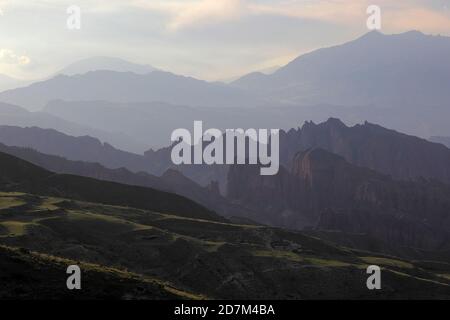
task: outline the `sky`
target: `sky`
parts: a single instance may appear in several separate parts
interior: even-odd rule
[[[366,25],[368,15],[366,11],[369,5],[378,5],[381,9],[382,32],[388,34],[416,30],[429,34],[450,35],[450,0],[238,0],[15,0],[0,0],[0,74],[28,80],[47,77],[74,61],[95,56],[107,56],[118,57],[137,63],[148,64],[161,69],[206,80],[226,80],[250,72],[284,65],[299,55],[318,48],[331,46],[352,40],[369,31]],[[68,8],[74,5],[81,9],[81,30],[71,30],[67,28]]]

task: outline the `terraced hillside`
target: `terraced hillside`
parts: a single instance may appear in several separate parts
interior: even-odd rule
[[[302,233],[254,225],[241,225],[179,216],[140,209],[91,203],[55,197],[40,196],[24,193],[0,193],[0,280],[3,284],[0,290],[0,298],[16,297],[29,298],[121,298],[162,299],[166,298],[253,299],[272,298],[276,299],[361,298],[435,298],[450,299],[450,265],[443,262],[409,261],[367,252],[347,249]],[[70,292],[65,290],[65,267],[75,263],[83,270],[82,291]],[[372,263],[382,266],[382,291],[369,291],[366,286],[366,267]]]

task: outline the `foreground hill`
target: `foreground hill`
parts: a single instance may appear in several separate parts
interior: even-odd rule
[[[89,300],[152,299],[156,300],[169,299],[179,299],[194,298],[195,296],[176,289],[161,281],[141,276],[128,272],[94,264],[85,263],[30,251],[23,248],[18,249],[0,245],[0,276],[2,280],[2,285],[0,289],[0,300],[20,299],[27,300],[54,300],[59,299],[76,300],[85,299]],[[65,285],[67,277],[66,270],[69,265],[78,265],[83,271],[82,280],[89,285],[82,286],[83,293],[67,290]]]
[[[300,233],[253,225],[242,225],[188,218],[145,210],[89,203],[54,197],[45,197],[21,193],[0,193],[0,245],[26,248],[18,251],[0,247],[0,274],[10,279],[0,290],[2,297],[35,297],[38,289],[42,289],[42,295],[50,294],[54,298],[74,297],[60,290],[65,284],[65,266],[75,260],[87,274],[78,298],[161,298],[173,296],[181,298],[250,299],[374,299],[384,298],[399,299],[450,299],[449,265],[443,262],[409,261],[389,256],[343,248]],[[372,263],[382,267],[382,291],[369,291],[366,286],[366,267]],[[26,289],[18,292],[10,287],[19,283]],[[29,287],[27,280],[36,280],[36,289]],[[151,283],[161,284],[156,289]]]

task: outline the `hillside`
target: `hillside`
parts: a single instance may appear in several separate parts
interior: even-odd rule
[[[24,248],[13,248],[5,246],[0,246],[0,274],[2,281],[2,285],[0,289],[0,300],[52,300],[56,299],[75,300],[128,300],[132,299],[141,300],[145,299],[164,300],[184,299],[196,296],[171,287],[167,283],[128,272],[94,264],[85,263],[30,251]],[[66,270],[69,265],[78,265],[83,271],[82,280],[86,285],[82,286],[83,292],[69,291],[65,286],[67,277]]]
[[[148,299],[169,297],[188,298],[245,299],[371,299],[389,298],[394,299],[450,298],[449,266],[445,263],[418,261],[408,261],[390,256],[342,248],[301,233],[253,225],[240,225],[187,218],[143,210],[89,203],[54,197],[44,197],[20,193],[0,193],[0,243],[4,246],[26,248],[34,253],[0,248],[0,272],[7,276],[13,273],[22,279],[37,279],[37,289],[43,289],[43,298],[55,287],[54,296],[61,292],[60,286],[65,284],[64,266],[71,262],[59,258],[74,260],[81,264],[82,270],[88,269],[83,285],[85,289],[80,292],[78,298],[91,296],[118,298],[128,297]],[[369,291],[366,287],[366,267],[375,263],[383,269],[383,291]],[[32,296],[34,292],[24,283],[25,291],[22,295],[14,294],[20,298]],[[11,293],[10,286],[2,286],[0,293],[7,295]],[[30,258],[40,263],[29,264]],[[161,284],[157,290],[151,283]],[[35,272],[28,273],[31,267]],[[48,278],[49,282],[43,283]]]
[[[246,210],[230,203],[226,198],[222,197],[217,189],[214,189],[214,182],[208,186],[202,187],[179,172],[173,169],[169,169],[160,177],[155,176],[144,172],[135,173],[125,168],[111,169],[105,167],[98,163],[68,160],[62,157],[44,154],[29,148],[6,146],[0,143],[0,151],[9,154],[56,173],[73,175],[86,177],[129,185],[145,187],[173,193],[183,196],[196,202],[224,216],[234,216],[243,214]]]
[[[149,188],[119,184],[119,183],[98,180],[90,178],[63,174],[56,174],[15,157],[4,153],[0,153],[0,183],[3,190],[27,192],[43,195],[66,197],[80,200],[145,209],[197,218],[205,218],[213,220],[224,221],[224,219],[198,204],[181,196]]]

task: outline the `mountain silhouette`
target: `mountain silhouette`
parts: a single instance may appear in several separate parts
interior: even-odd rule
[[[300,56],[270,75],[256,73],[245,76],[233,83],[235,87],[244,88],[264,96],[303,105],[318,104],[345,105],[349,106],[368,105],[379,107],[411,108],[411,106],[432,106],[447,105],[450,100],[450,92],[446,89],[450,81],[450,38],[442,36],[430,36],[414,31],[393,35],[385,35],[377,31],[373,31],[353,41],[337,46],[317,50]]]
[[[147,149],[150,146],[146,143],[140,143],[122,132],[101,130],[85,125],[70,121],[46,112],[30,112],[25,109],[18,106],[0,102],[0,126],[31,127],[38,127],[44,129],[53,129],[66,134],[76,136],[85,136],[87,135],[95,137],[125,150],[136,152],[141,152]]]
[[[58,72],[57,74],[61,74],[70,76],[83,74],[87,73],[91,71],[97,71],[104,70],[120,72],[132,72],[138,74],[146,74],[157,70],[153,67],[148,65],[143,65],[130,62],[120,58],[101,56],[97,57],[92,57],[77,61],[67,66]]]
[[[92,71],[85,74],[71,76],[59,75],[48,80],[34,83],[26,87],[0,92],[0,101],[19,105],[31,110],[40,110],[49,102],[53,100],[82,101],[89,101],[102,100],[114,102],[150,102],[155,101],[186,105],[212,107],[225,107],[254,105],[259,101],[246,91],[220,83],[212,83],[157,70],[147,74],[138,74],[130,72],[119,72],[102,70],[100,71]]]
[[[64,197],[77,200],[137,208],[195,218],[223,221],[225,220],[211,211],[184,197],[170,193],[149,188],[127,185],[84,177],[64,174],[56,174],[13,156],[0,152],[0,181],[3,191],[18,191],[47,196]]]

